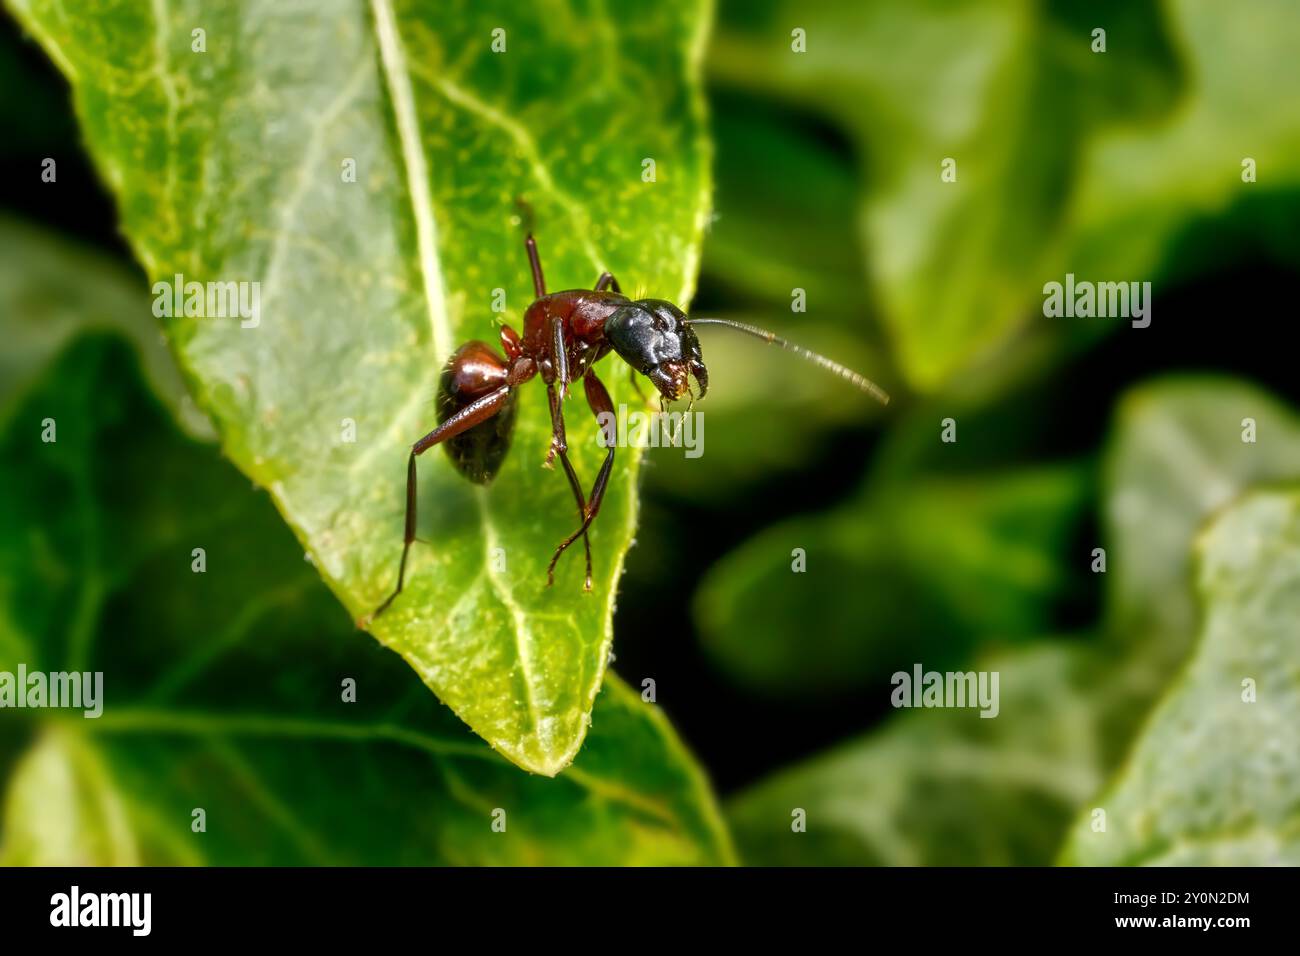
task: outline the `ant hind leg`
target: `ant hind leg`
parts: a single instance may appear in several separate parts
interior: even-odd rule
[[[411,545],[416,540],[417,508],[417,457],[429,449],[495,416],[505,405],[514,388],[507,383],[462,408],[412,446],[408,459],[406,501],[404,529],[404,542],[397,584],[393,592],[372,612],[356,622],[363,629],[388,608],[403,590],[406,567]]]

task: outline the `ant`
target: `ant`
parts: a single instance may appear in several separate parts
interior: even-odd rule
[[[716,318],[689,318],[669,301],[649,298],[629,300],[610,271],[602,273],[592,290],[569,290],[547,294],[536,242],[529,230],[525,242],[536,298],[525,312],[523,338],[506,324],[499,330],[503,358],[486,343],[475,339],[461,346],[443,367],[437,397],[437,427],[413,444],[408,458],[404,542],[396,589],[363,623],[383,613],[402,591],[409,549],[416,536],[417,457],[436,445],[443,445],[456,469],[472,483],[487,484],[496,475],[510,447],[516,415],[516,390],[539,374],[547,387],[553,434],[544,464],[548,469],[558,457],[573,492],[581,525],[555,549],[547,570],[547,587],[553,584],[556,564],[563,553],[581,536],[586,553],[585,591],[592,588],[592,557],[587,531],[599,512],[616,452],[612,442],[587,498],[569,459],[562,400],[568,397],[569,384],[581,379],[593,415],[614,414],[610,394],[591,366],[612,351],[652,383],[661,395],[661,405],[689,395],[692,405],[696,397],[688,379],[694,377],[702,400],[708,391],[708,376],[694,327],[704,325],[725,326],[796,353],[887,404],[889,395],[868,379],[830,359],[745,323]]]

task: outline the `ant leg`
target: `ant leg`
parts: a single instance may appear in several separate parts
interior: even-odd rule
[[[415,538],[417,511],[417,475],[416,458],[430,448],[467,430],[497,414],[504,405],[512,390],[512,386],[506,384],[461,409],[413,445],[408,460],[404,543],[397,584],[393,592],[369,615],[357,623],[364,627],[386,610],[403,590],[405,571],[410,548]]]
[[[546,457],[542,467],[549,468],[553,467],[553,461],[556,455],[565,456],[567,449],[567,436],[561,401],[555,387],[554,383],[547,383],[548,400],[550,405],[552,425],[552,433],[551,440]]]
[[[551,365],[552,377],[547,386],[557,382],[563,399],[568,397],[569,374],[567,344],[565,339],[564,320],[552,317],[547,352]],[[558,428],[555,427],[556,418],[553,413],[553,440],[544,463],[545,467],[550,467],[557,449],[557,444],[564,445],[563,417],[561,413],[558,419]]]
[[[555,566],[563,552],[580,536],[585,537],[592,522],[599,512],[607,486],[615,454],[615,446],[612,442],[608,447],[607,454],[594,483],[581,526],[558,546],[548,566],[548,587],[552,585]],[[598,422],[602,414],[613,415],[613,406],[607,389],[590,369],[584,377],[584,384],[588,403]]]
[[[548,345],[554,379],[546,384],[552,419],[552,438],[544,465],[550,467],[554,458],[558,454],[574,495],[578,509],[580,522],[585,518],[586,505],[580,482],[567,455],[567,439],[561,397],[556,388],[556,380],[567,396],[568,376],[567,353],[563,321],[557,318],[552,320],[552,332]],[[589,538],[584,534],[584,546],[586,554],[586,591],[591,589],[591,555]]]
[[[567,444],[562,407],[553,384],[547,386],[552,418],[553,437],[558,436],[560,443],[557,452],[575,498],[580,522],[584,520],[586,511],[586,503],[580,482],[567,454]],[[584,546],[586,554],[586,567],[585,590],[590,590],[592,585],[592,567],[590,541],[584,533]]]
[[[545,294],[545,283],[536,242],[530,230],[526,237],[525,244],[530,264],[536,297],[541,299]]]
[[[565,338],[565,324],[563,320],[555,317],[552,321],[552,333],[549,349],[552,365],[563,398],[568,398],[569,375],[567,345]]]
[[[410,548],[416,537],[417,509],[417,476],[416,453],[413,449],[408,457],[404,535],[404,543],[396,588],[382,604],[374,610],[365,623],[381,614],[387,608],[403,589],[405,572]]]
[[[545,284],[536,243],[532,234],[533,226],[533,211],[531,206],[522,196],[516,196],[515,203],[519,211],[526,235],[525,245],[529,260],[534,284],[535,295],[538,299],[545,295]]]

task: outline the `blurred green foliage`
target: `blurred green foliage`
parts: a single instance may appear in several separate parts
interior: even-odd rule
[[[825,116],[853,140],[861,169],[861,248],[901,370],[917,389],[937,390],[1036,341],[1024,330],[1041,306],[1041,285],[1071,269],[1078,274],[1159,279],[1180,269],[1171,253],[1180,235],[1199,217],[1246,200],[1240,177],[1242,158],[1252,156],[1261,170],[1259,192],[1286,193],[1300,184],[1300,128],[1288,111],[1274,108],[1279,83],[1295,82],[1288,66],[1300,32],[1296,10],[1285,0],[1263,0],[1240,7],[1187,0],[1162,4],[1039,2],[908,2],[802,4],[767,0],[730,4],[708,61],[711,76],[731,89],[775,97]],[[790,32],[805,29],[809,53],[792,55]],[[1107,29],[1106,53],[1091,53],[1091,30]],[[941,160],[957,160],[957,181],[940,182]],[[1052,334],[1085,339],[1101,330],[1060,327]],[[1250,208],[1264,223],[1282,224],[1257,206]]]
[[[724,1],[705,57],[713,144],[701,142],[690,77],[702,8],[676,4],[601,34],[598,78],[569,69],[587,60],[547,54],[522,73],[451,61],[432,28],[407,19],[422,110],[443,96],[459,107],[427,133],[453,327],[491,337],[478,285],[507,287],[512,320],[529,296],[509,217],[514,192],[549,165],[557,188],[532,196],[543,222],[584,216],[607,263],[592,262],[579,228],[541,234],[551,285],[583,285],[608,263],[631,291],[688,297],[707,204],[704,157],[715,152],[716,210],[703,242],[702,283],[727,316],[761,323],[866,371],[896,395],[888,410],[756,343],[709,336],[705,457],[653,452],[650,494],[704,510],[748,503],[754,533],[708,570],[691,602],[715,676],[766,705],[837,695],[882,711],[890,672],[911,667],[999,671],[1000,715],[934,709],[892,716],[729,797],[726,818],[747,864],[1296,863],[1296,799],[1296,497],[1250,490],[1300,479],[1300,419],[1286,402],[1247,382],[1197,373],[1132,388],[1112,409],[1103,447],[1062,455],[1044,449],[1041,404],[1060,373],[1123,323],[1044,319],[1041,286],[1071,270],[1083,278],[1151,279],[1160,291],[1241,255],[1241,235],[1283,263],[1300,263],[1300,117],[1292,111],[1300,14],[1285,1],[1076,4],[1058,0],[796,4],[790,0]],[[6,480],[0,650],[46,661],[82,648],[132,690],[126,720],[0,723],[0,772],[8,771],[0,857],[13,861],[624,863],[730,862],[733,851],[702,774],[657,710],[612,678],[595,702],[593,730],[575,764],[556,781],[524,775],[466,732],[388,651],[359,642],[263,499],[165,420],[187,406],[126,281],[26,227],[0,223],[0,295],[8,341],[0,403]],[[365,374],[405,388],[429,371],[413,222],[369,208],[303,213],[291,249],[293,295],[350,316],[278,348],[284,390],[340,389],[353,336],[384,340],[393,362],[370,355]],[[320,468],[317,434],[288,450],[254,447],[282,426],[240,417],[239,378],[264,359],[181,329],[182,364],[225,421],[226,448],[255,479],[282,481],[281,466]],[[275,231],[183,214],[178,222],[126,205],[147,261],[260,262]],[[569,506],[562,483],[531,484],[537,459],[517,450],[491,506],[557,516],[555,525],[527,520],[519,547],[543,560]],[[391,308],[364,303],[310,243],[361,224],[370,290],[387,287]],[[831,502],[805,463],[842,434],[877,438],[865,469]],[[373,78],[361,70],[361,123],[385,172],[368,185],[391,197],[398,165]],[[394,560],[398,474],[375,463],[375,551],[363,577]],[[586,14],[564,3],[520,33],[565,51],[592,39]],[[77,441],[32,458],[32,415],[61,401]],[[553,648],[556,667],[604,661],[594,615]],[[195,521],[234,574],[191,576],[181,541]],[[754,489],[774,474],[807,489],[771,524]],[[650,149],[660,161],[659,199],[612,187]],[[633,469],[619,477],[625,512],[595,544],[606,555],[631,538]],[[84,327],[118,329],[137,345],[148,389],[122,349],[95,339],[68,347]],[[483,547],[477,525],[438,527],[441,554]],[[83,99],[93,149],[122,158],[112,126]],[[464,159],[501,173],[486,190],[439,174]],[[380,395],[376,415],[393,450],[411,437]],[[1059,629],[1059,607],[1101,593],[1089,620]],[[588,125],[591,148],[546,150],[554,132]],[[534,395],[520,443],[543,441],[543,399]],[[205,843],[189,834],[188,809],[207,800],[212,822]],[[333,446],[313,483],[333,492],[343,451]],[[104,542],[131,541],[140,553],[84,551],[87,526]],[[313,516],[308,538],[335,529],[342,506]],[[217,617],[176,599],[202,583]],[[680,134],[653,141],[646,102]],[[67,563],[72,552],[95,569],[88,594]],[[359,678],[358,704],[338,703],[341,676]],[[653,564],[671,565],[682,542],[658,541]],[[496,806],[509,812],[509,838],[484,825]],[[455,30],[484,29],[466,8],[446,17]],[[81,34],[99,61],[118,39]],[[300,365],[299,339],[334,363]],[[480,103],[438,77],[471,77]],[[942,418],[957,419],[957,444],[939,442]],[[462,488],[427,485],[471,511]],[[457,584],[446,567],[427,576],[435,590]],[[634,395],[622,374],[606,376],[618,399]],[[317,67],[346,82],[347,56]],[[1241,182],[1243,158],[1258,163],[1258,183]],[[1244,677],[1258,682],[1258,703],[1241,701]],[[1090,572],[1098,543],[1107,549],[1105,575]],[[940,181],[943,158],[957,160],[957,182]],[[807,54],[790,50],[793,28],[806,30]],[[1107,29],[1107,52],[1090,51],[1096,26]],[[335,540],[316,560],[358,551]],[[793,289],[805,290],[808,312],[791,312]],[[807,573],[791,573],[794,548],[806,552]]]
[[[177,420],[194,438],[214,438],[210,423],[194,406],[149,307],[149,299],[137,277],[104,257],[10,217],[0,217],[0,304],[4,304],[4,351],[0,355],[0,409],[11,409],[12,400],[46,373],[48,363],[75,338],[90,331],[116,332],[134,345],[152,390],[172,408]]]
[[[1053,860],[1070,822],[1125,753],[1141,718],[1182,662],[1195,632],[1195,600],[1188,571],[1196,532],[1212,513],[1253,487],[1300,476],[1300,431],[1277,403],[1258,390],[1208,377],[1164,380],[1138,390],[1120,405],[1108,450],[1103,502],[1109,588],[1103,632],[1043,640],[1021,650],[976,656],[963,669],[999,670],[1002,695],[999,717],[985,720],[972,710],[922,711],[891,718],[880,730],[757,785],[733,800],[730,813],[743,856],[750,863],[1045,864]],[[1295,635],[1295,620],[1282,615],[1260,624],[1254,641],[1231,645],[1239,676],[1215,692],[1237,701],[1240,677],[1268,673],[1284,695],[1294,695],[1296,673],[1283,652]],[[1276,721],[1240,738],[1241,749],[1258,757],[1295,742],[1294,730]],[[1199,796],[1211,807],[1229,804],[1250,817],[1255,801],[1232,802],[1239,782],[1225,775],[1220,795],[1208,781]],[[789,830],[791,807],[805,808],[815,841]],[[1264,437],[1256,445],[1242,442],[1241,420],[1254,415]],[[1276,862],[1271,848],[1261,845],[1257,863]],[[1119,851],[1097,850],[1115,862],[1124,860]],[[1139,827],[1131,817],[1113,827]]]
[[[995,719],[982,719],[975,710],[925,710],[890,719],[881,729],[776,774],[733,798],[727,810],[743,860],[750,865],[1043,865],[1049,863],[1072,816],[1105,780],[1097,690],[1106,678],[1106,667],[1079,642],[1046,642],[1018,651],[969,661],[968,667],[1000,672],[1000,712]],[[792,830],[794,810],[806,813],[806,833]]]
[[[721,667],[746,685],[767,693],[800,694],[853,690],[922,659],[937,666],[961,660],[984,639],[1014,640],[1037,636],[1051,621],[1052,604],[1070,586],[1071,534],[1087,501],[1088,471],[1078,465],[975,476],[913,475],[905,482],[871,481],[859,500],[825,514],[791,519],[750,540],[713,567],[698,593],[697,614],[703,639]],[[794,562],[804,559],[807,571],[792,573]]]
[[[1300,715],[1300,492],[1289,490],[1254,493],[1219,516],[1197,541],[1197,594],[1204,611],[1199,643],[1189,664],[1152,715],[1113,785],[1096,801],[1107,813],[1104,829],[1090,813],[1072,831],[1065,860],[1089,865],[1297,865],[1300,861],[1300,831],[1295,813],[1300,786],[1300,755],[1295,746]]]
[[[860,175],[856,192],[864,293],[857,314],[810,308],[809,324],[849,322],[890,340],[899,378],[934,396],[894,420],[858,492],[829,511],[801,515],[759,532],[712,568],[694,602],[701,634],[723,675],[751,692],[805,699],[827,692],[885,694],[884,677],[911,664],[1000,670],[1004,700],[997,720],[949,710],[898,715],[866,735],[763,781],[730,801],[741,854],[750,863],[1043,864],[1055,859],[1071,821],[1119,764],[1146,712],[1185,660],[1196,632],[1197,603],[1190,587],[1192,541],[1202,521],[1255,484],[1300,477],[1295,416],[1275,399],[1243,383],[1205,377],[1170,380],[1138,390],[1119,404],[1096,492],[1092,461],[1044,464],[1030,439],[1012,437],[1030,418],[993,402],[1012,391],[1022,404],[1051,387],[1050,371],[1117,326],[1043,320],[1040,287],[1063,274],[1152,279],[1158,290],[1207,268],[1223,269],[1237,254],[1217,232],[1225,227],[1286,262],[1300,261],[1300,246],[1285,232],[1300,210],[1300,116],[1276,106],[1281,89],[1295,90],[1291,53],[1300,37],[1300,16],[1288,5],[1005,3],[796,5],[727,3],[709,62],[711,78],[733,99],[764,96],[827,122],[851,143]],[[1044,638],[1058,603],[1086,590],[1092,548],[1079,537],[1098,497],[1107,555],[1104,610],[1093,630],[1068,637]],[[1153,790],[1149,775],[1124,790],[1124,835],[1071,859],[1141,863],[1153,852],[1128,846],[1152,826],[1135,816]],[[1274,831],[1285,822],[1206,773],[1195,793],[1168,787],[1212,815],[1234,813]],[[1256,757],[1296,742],[1293,729],[1247,722],[1241,747]],[[1275,641],[1238,649],[1244,666],[1268,664],[1295,626],[1277,618]],[[814,247],[823,227],[813,200],[808,219],[791,218],[787,245]],[[1277,863],[1283,838],[1204,858]],[[764,203],[776,192],[799,194],[802,179],[772,176]],[[833,426],[815,413],[804,417],[798,444]],[[1168,823],[1165,841],[1204,822],[1186,814]],[[942,417],[959,421],[958,445],[939,443]],[[1284,766],[1263,785],[1297,795]],[[957,158],[958,182],[940,183],[940,159]],[[806,30],[808,54],[790,54],[791,29]],[[1091,30],[1107,29],[1107,53],[1090,52]],[[790,572],[795,547],[807,549],[807,574]],[[1258,422],[1259,444],[1240,439],[1246,417]],[[807,811],[807,833],[791,832],[792,809]],[[1257,161],[1259,182],[1241,181],[1245,157]]]

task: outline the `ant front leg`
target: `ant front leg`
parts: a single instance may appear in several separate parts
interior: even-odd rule
[[[615,443],[611,440],[605,458],[593,486],[589,501],[585,509],[581,526],[558,546],[548,566],[548,587],[553,584],[554,569],[561,555],[580,536],[586,538],[589,527],[599,512],[606,491],[615,453]],[[583,378],[588,403],[599,425],[602,414],[614,415],[614,410],[608,391],[592,369]]]
[[[564,330],[564,321],[558,318],[552,318],[548,345],[548,351],[552,373],[552,377],[548,383],[548,390],[553,393],[558,382],[560,398],[567,398],[568,394],[569,373],[567,361],[568,353]],[[544,463],[544,467],[550,467],[557,452],[563,453],[567,448],[562,408],[556,402],[556,396],[551,396],[553,433],[551,444]]]
[[[417,516],[417,473],[416,458],[432,447],[455,436],[496,415],[504,406],[514,387],[507,383],[471,403],[450,416],[444,422],[413,445],[408,459],[404,543],[397,584],[393,592],[369,615],[358,622],[363,628],[386,610],[403,590],[405,571],[411,545],[415,539]]]

